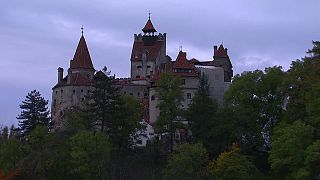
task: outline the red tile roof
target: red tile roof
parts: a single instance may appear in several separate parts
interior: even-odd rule
[[[156,41],[154,45],[149,46],[145,45],[143,41],[135,41],[133,45],[131,56],[131,61],[137,61],[142,60],[142,55],[143,51],[147,51],[148,53],[146,57],[147,59],[147,61],[153,61],[159,56],[161,49],[164,45],[164,41]]]
[[[224,48],[222,44],[221,44],[218,49],[214,51],[214,57],[228,57],[226,49]]]
[[[143,29],[141,30],[145,33],[150,32],[156,32],[156,30],[153,25],[150,19],[149,18]]]
[[[70,63],[70,68],[79,68],[90,69],[94,69],[89,52],[87,46],[84,36],[81,36],[80,40],[77,47],[73,60]]]
[[[198,76],[196,70],[195,65],[194,67],[194,62],[187,60],[186,56],[186,52],[184,52],[180,51],[175,62],[173,62],[173,73],[180,76],[189,77],[194,76]]]
[[[184,52],[180,51],[175,62],[174,63],[173,68],[176,69],[194,69],[194,67],[193,63],[188,60],[187,60],[186,56],[186,52]]]
[[[94,80],[92,80],[80,73],[72,73],[74,74],[69,75],[71,74],[68,75],[63,79],[55,86],[54,85],[53,89],[58,87],[65,86],[88,86],[92,85],[93,81]],[[70,78],[70,82],[68,82],[68,78]]]

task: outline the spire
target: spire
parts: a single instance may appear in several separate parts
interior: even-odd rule
[[[151,16],[150,10],[149,12],[148,21],[147,22],[142,30],[144,33],[152,33],[157,32],[153,25],[151,21],[150,14]]]
[[[83,26],[82,29],[82,35],[78,44],[73,60],[71,60],[70,64],[70,68],[79,68],[90,69],[94,69],[91,59],[88,49],[85,39],[83,35]]]
[[[81,31],[82,37],[83,35],[83,28],[84,30],[83,26],[82,24]]]

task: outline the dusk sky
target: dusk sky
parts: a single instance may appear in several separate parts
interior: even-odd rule
[[[298,1],[290,0],[201,0],[197,1],[191,0],[180,1],[176,0],[92,0],[88,1],[72,0],[59,1],[41,0],[3,0],[0,4],[0,108],[0,125],[18,124],[16,118],[20,112],[19,104],[31,90],[37,89],[49,101],[49,109],[51,104],[51,89],[57,82],[57,67],[63,67],[66,71],[73,56],[81,34],[80,27],[84,25],[84,33],[95,69],[99,70],[106,66],[118,77],[130,77],[130,57],[134,34],[140,33],[148,18],[148,12],[151,11],[151,19],[158,32],[167,33],[167,53],[172,59],[176,58],[181,44],[189,59],[210,60],[213,54],[213,46],[223,44],[227,49],[233,65],[235,74],[276,65],[282,66],[285,70],[289,68],[291,61],[298,59],[306,55],[306,51],[312,47],[312,40],[320,40],[320,27],[319,0]]]

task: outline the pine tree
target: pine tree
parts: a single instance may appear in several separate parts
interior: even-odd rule
[[[23,138],[30,134],[30,133],[35,127],[39,125],[48,127],[49,129],[51,126],[50,116],[50,112],[48,109],[47,104],[48,106],[48,101],[43,98],[39,92],[39,91],[34,90],[27,94],[25,101],[24,100],[20,106],[21,110],[22,109],[21,113],[17,118],[19,121],[19,128],[18,126],[19,135]]]

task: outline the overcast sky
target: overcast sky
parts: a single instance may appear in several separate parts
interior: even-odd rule
[[[167,33],[167,53],[175,60],[180,44],[187,53],[188,58],[195,58],[201,60],[208,60],[212,59],[213,46],[223,44],[227,48],[236,73],[249,70],[262,69],[269,66],[280,65],[287,69],[292,61],[305,56],[305,52],[312,46],[312,40],[320,40],[319,10],[320,0],[299,1],[289,0],[190,0],[181,1],[177,0],[92,0],[88,1],[72,0],[57,1],[51,0],[2,0],[0,6],[0,125],[17,124],[16,116],[20,113],[19,105],[27,93],[34,89],[39,90],[43,96],[51,102],[51,89],[57,82],[57,68],[62,67],[66,70],[73,56],[81,34],[80,27],[84,25],[84,33],[94,66],[98,70],[105,66],[119,77],[128,77],[130,73],[130,56],[134,33],[140,33],[148,18],[148,11],[151,10],[151,19],[158,32]]]

